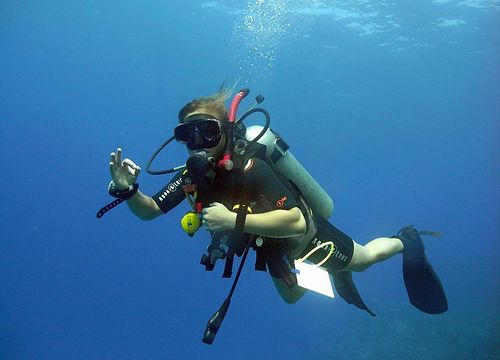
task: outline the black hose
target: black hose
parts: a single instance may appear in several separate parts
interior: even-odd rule
[[[264,127],[257,137],[256,136],[253,140],[249,141],[247,149],[248,149],[256,143],[266,132],[269,129],[270,125],[270,116],[266,109],[260,108],[255,108],[250,110],[245,113],[236,121],[234,126],[235,126],[242,122],[250,115],[256,112],[258,112],[263,113],[266,119],[266,123],[265,123]]]
[[[166,140],[153,154],[148,161],[146,166],[146,170],[149,174],[154,175],[161,175],[171,173],[177,171],[178,171],[183,168],[183,166],[179,166],[172,168],[164,170],[153,170],[151,169],[151,165],[154,160],[161,151],[171,142],[175,139],[175,136],[172,136],[172,137]]]

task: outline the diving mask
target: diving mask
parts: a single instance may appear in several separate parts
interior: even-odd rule
[[[222,133],[222,128],[220,122],[216,119],[206,114],[196,114],[186,119],[186,121],[176,126],[174,130],[175,139],[179,142],[187,145],[190,150],[194,150],[214,147],[219,144]]]

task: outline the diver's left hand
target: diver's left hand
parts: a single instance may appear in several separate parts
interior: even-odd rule
[[[205,228],[210,231],[221,232],[223,231],[234,230],[236,222],[236,213],[229,210],[224,205],[220,203],[215,202],[210,204],[210,206],[202,210],[202,223]]]

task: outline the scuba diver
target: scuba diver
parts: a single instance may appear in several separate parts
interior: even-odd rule
[[[421,311],[436,315],[447,310],[447,300],[440,281],[426,257],[421,235],[437,235],[428,231],[418,231],[412,226],[405,226],[394,236],[376,238],[364,245],[359,244],[328,221],[333,209],[333,201],[293,156],[281,136],[269,128],[269,114],[262,108],[252,108],[237,120],[236,114],[239,103],[248,93],[247,88],[238,92],[227,110],[225,103],[231,96],[231,90],[222,86],[216,94],[195,99],[186,104],[179,112],[174,134],[153,156],[148,163],[148,172],[154,174],[177,172],[166,186],[151,197],[141,192],[137,180],[142,169],[130,159],[123,159],[122,148],[112,152],[109,165],[112,180],[108,188],[110,194],[117,199],[102,209],[96,216],[100,216],[124,200],[134,215],[144,220],[150,220],[167,213],[187,198],[192,209],[182,220],[183,229],[192,237],[201,225],[210,233],[212,241],[201,261],[207,270],[213,270],[216,260],[226,260],[223,277],[231,277],[234,255],[243,256],[235,282],[250,247],[256,251],[256,270],[268,270],[277,290],[286,303],[293,303],[299,300],[307,290],[298,285],[294,259],[306,258],[311,263],[321,265],[333,278],[337,293],[347,302],[376,316],[364,303],[353,282],[352,271],[360,272],[399,253],[403,255],[403,276],[410,302]],[[174,139],[186,146],[189,154],[186,165],[163,171],[150,170],[151,163],[158,153]],[[228,298],[209,321],[203,341],[211,344],[229,305],[236,281]],[[243,122],[247,116],[261,112],[266,118],[266,125],[246,127]],[[264,99],[256,97],[258,104]]]

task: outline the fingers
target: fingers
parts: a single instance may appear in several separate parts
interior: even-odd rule
[[[224,231],[231,229],[226,226],[225,214],[221,210],[221,208],[218,209],[215,207],[224,206],[220,203],[213,202],[215,203],[210,203],[210,207],[203,208],[202,213],[202,224],[204,228],[210,231]]]
[[[217,226],[217,223],[213,221],[203,218],[202,221],[202,226],[207,230],[212,231],[216,231],[220,230],[220,226]]]
[[[137,177],[142,169],[131,160],[129,159],[122,160],[122,148],[117,148],[116,152],[110,152],[110,161],[109,166],[112,177],[116,172],[118,168],[122,167],[126,168],[127,172]]]
[[[110,172],[112,178],[114,178],[115,171],[115,167],[114,162],[112,159],[109,164],[109,168]],[[113,154],[112,157],[113,159]]]
[[[220,212],[221,211],[213,208],[221,206],[225,208],[225,206],[221,203],[215,202],[213,202],[209,204],[209,206],[202,209],[202,213],[204,220],[208,214],[209,218],[210,217],[209,213],[213,214],[216,214]]]
[[[118,148],[116,152],[116,163],[118,167],[122,162],[122,149],[120,148]]]
[[[116,171],[116,170],[120,163],[121,165],[121,157],[122,149],[120,148],[118,148],[116,152],[111,152],[110,155],[110,161],[109,165],[111,173],[112,177]]]
[[[136,165],[133,161],[129,159],[125,159],[121,164],[122,166],[127,168],[128,173],[132,174],[132,175],[136,176],[140,173],[141,169],[138,165]]]
[[[203,218],[211,212],[212,212],[211,208],[217,205],[221,205],[219,203],[213,202],[215,203],[210,203],[208,207],[204,207],[202,210],[202,212]]]
[[[111,177],[113,178],[116,172],[117,165],[116,158],[116,154],[115,152],[111,152],[110,155],[109,170],[110,168]]]
[[[209,206],[202,209],[202,224],[206,229],[210,230],[214,230],[217,228],[220,221],[220,217],[221,215],[220,210],[215,209],[215,207],[222,204],[215,202],[209,204]]]
[[[210,208],[207,207],[202,209],[202,224],[206,226],[207,227],[210,221],[214,219],[211,218],[213,217],[211,213]]]

